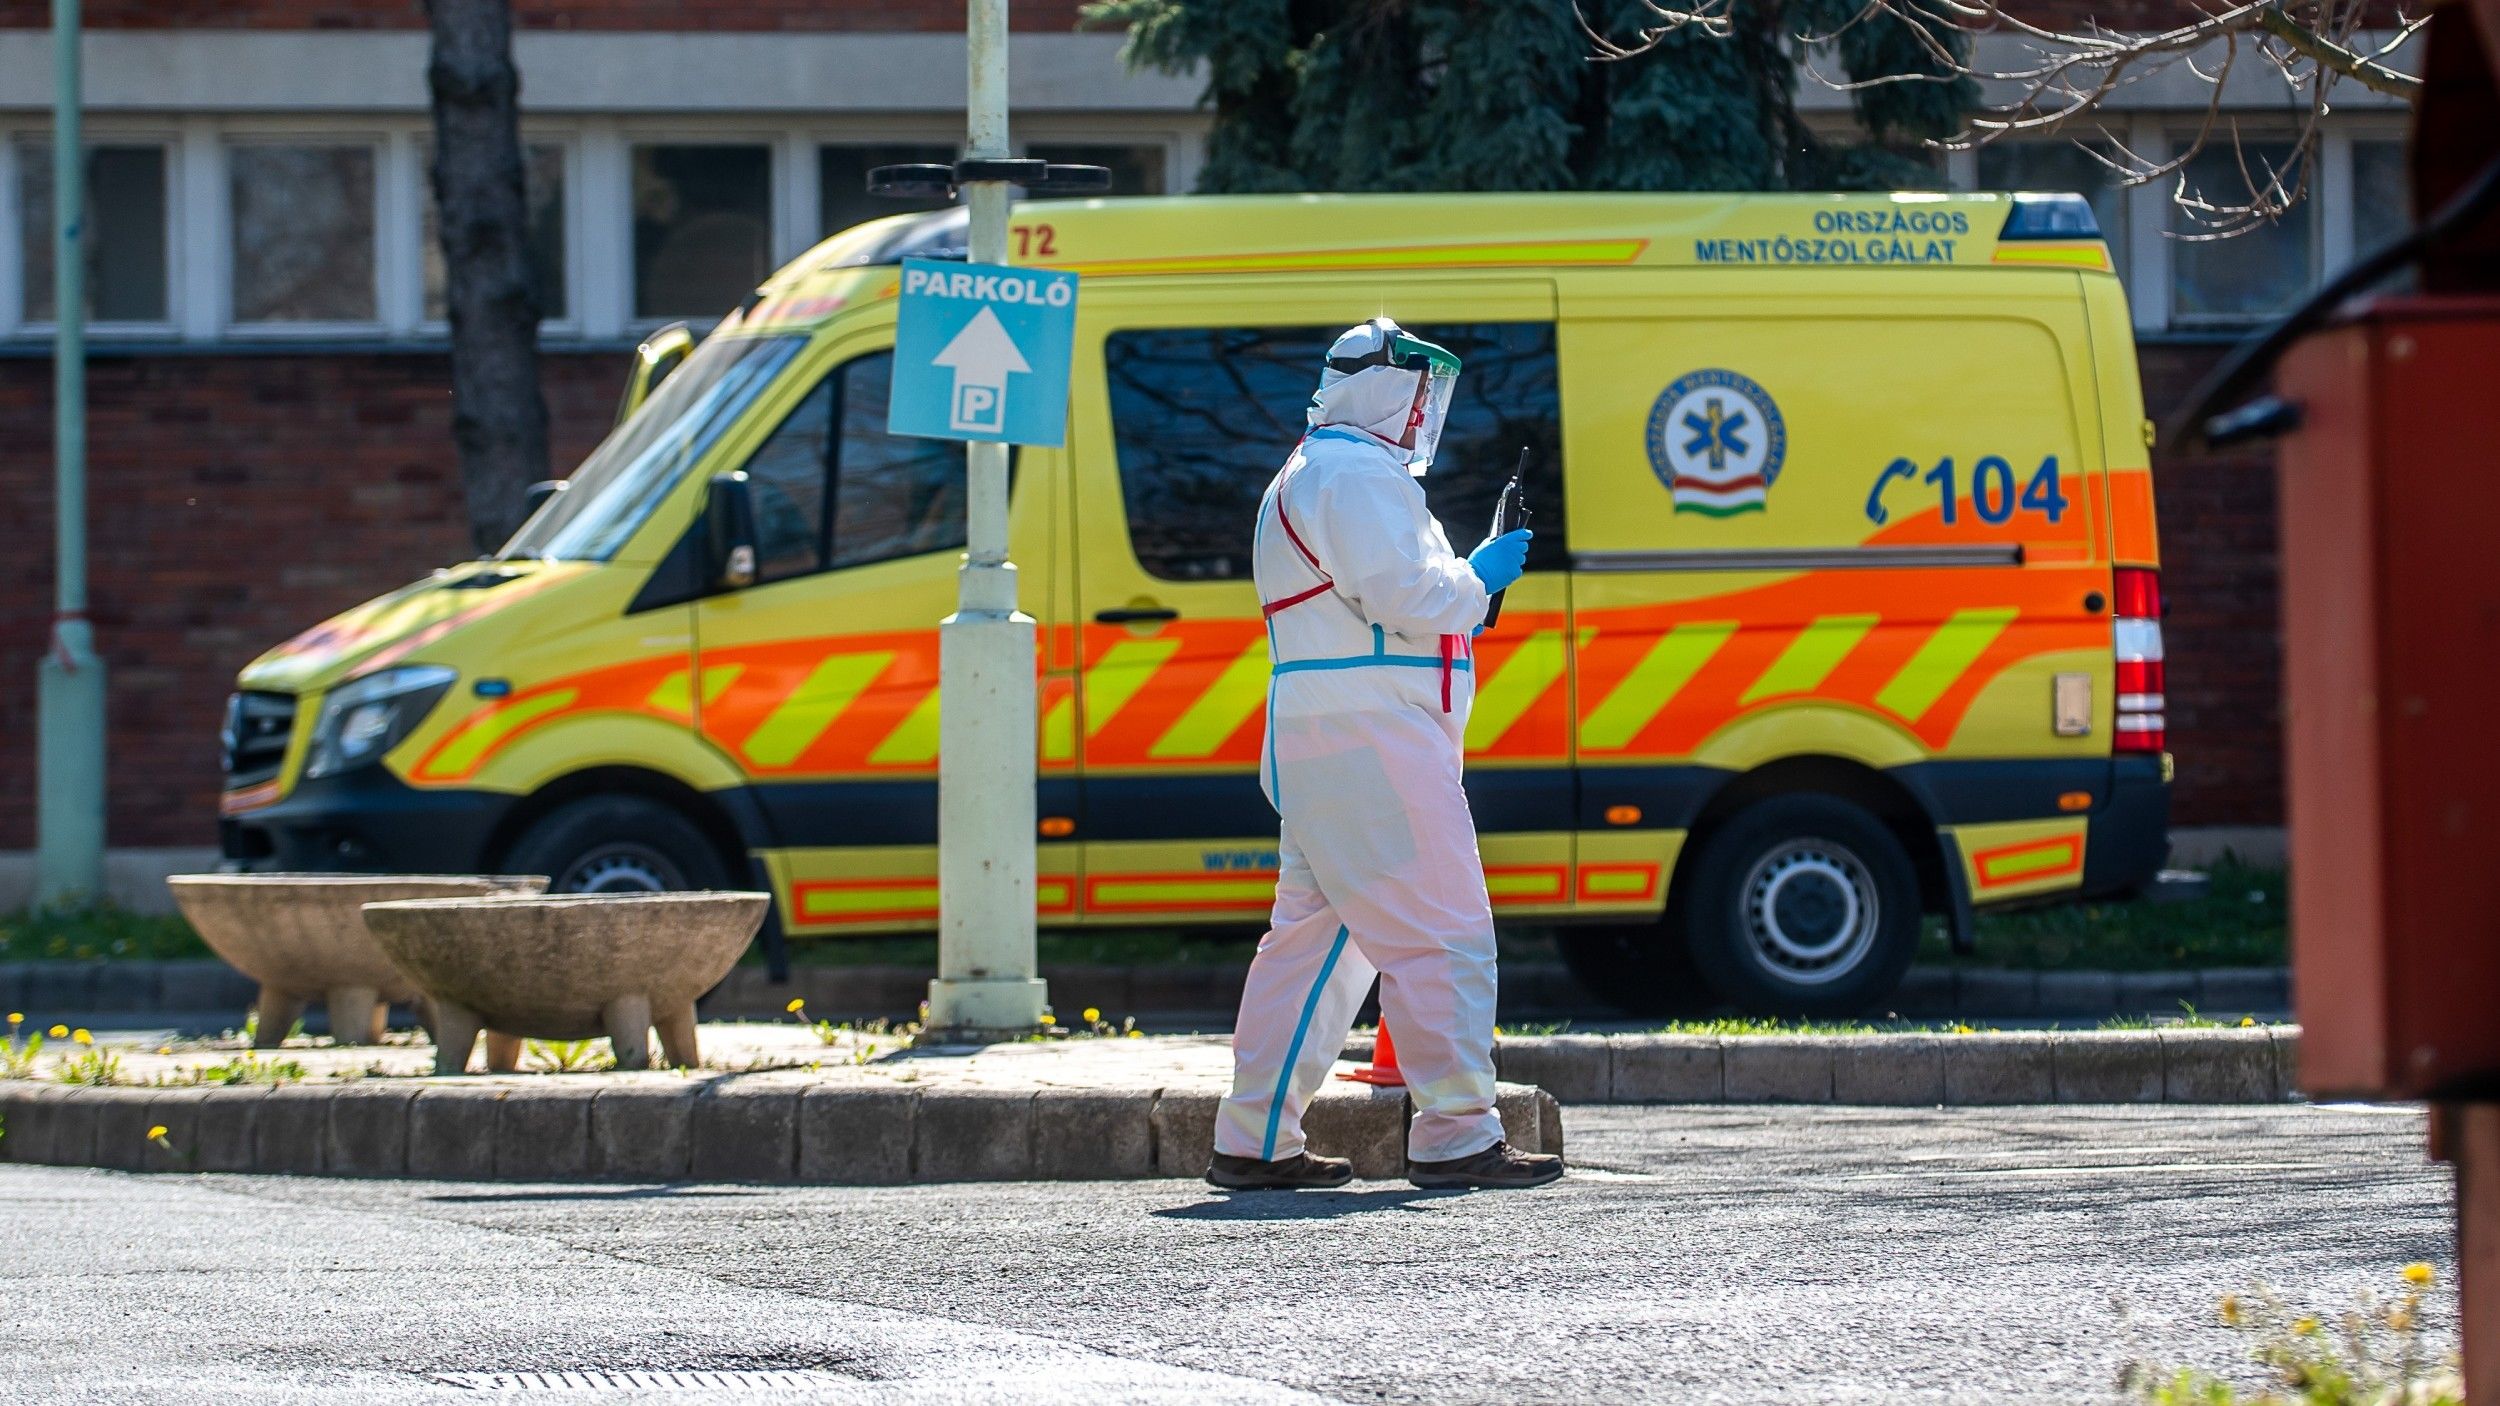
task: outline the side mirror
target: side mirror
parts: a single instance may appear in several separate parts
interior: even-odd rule
[[[555,496],[567,490],[570,481],[564,480],[545,480],[531,484],[525,491],[525,515],[533,515]]]
[[[709,480],[706,506],[707,560],[711,584],[717,589],[740,589],[754,584],[757,578],[756,530],[748,477],[743,471],[717,474]]]

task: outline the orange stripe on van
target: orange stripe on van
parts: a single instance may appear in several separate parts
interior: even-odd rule
[[[2112,547],[2110,558],[2113,565],[2158,568],[2160,563],[2156,527],[2157,520],[2152,472],[2149,468],[2112,469],[2106,474]]]

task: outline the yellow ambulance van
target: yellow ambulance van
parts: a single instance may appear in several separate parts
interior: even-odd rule
[[[1454,543],[1477,541],[1524,446],[1536,549],[1497,629],[1478,640],[1467,780],[1494,905],[1504,918],[1560,926],[1567,955],[1604,995],[1644,1007],[1699,973],[1724,1000],[1761,1012],[1878,1009],[1934,913],[1965,937],[1974,909],[2139,886],[2165,857],[2168,781],[2154,500],[2129,314],[2087,205],[2074,196],[1986,195],[1628,195],[1177,198],[1025,204],[1014,215],[1014,258],[1083,276],[1066,447],[1017,451],[1010,526],[1025,607],[1040,621],[1040,918],[1047,926],[1258,924],[1271,898],[1277,824],[1254,779],[1269,663],[1248,564],[1255,502],[1294,442],[1329,338],[1382,313],[1464,357],[1456,404],[1426,491]],[[449,568],[307,631],[246,667],[225,724],[224,854],[247,869],[541,871],[566,890],[763,886],[778,900],[772,942],[928,929],[936,917],[937,621],[951,610],[964,528],[961,446],[885,433],[899,260],[963,256],[961,210],[874,220],[811,249],[695,344],[646,347],[619,426],[496,556]]]

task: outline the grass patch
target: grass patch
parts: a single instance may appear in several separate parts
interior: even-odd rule
[[[212,955],[187,922],[179,916],[140,915],[108,906],[79,912],[43,913],[27,912],[0,917],[0,960],[14,961],[56,959],[68,960],[201,958]]]
[[[2149,970],[2280,965],[2288,961],[2286,873],[2225,859],[2209,868],[2210,890],[2204,897],[2175,902],[2132,901],[2058,905],[1978,916],[1975,954],[1968,959],[1954,959],[1940,925],[1931,927],[1920,952],[1923,961],[1966,960],[1976,965],[2039,970],[2076,969]]]

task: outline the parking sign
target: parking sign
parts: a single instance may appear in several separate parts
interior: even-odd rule
[[[890,433],[913,436],[1054,446],[1063,444],[1078,279],[1073,273],[945,261],[905,260],[888,412]]]

